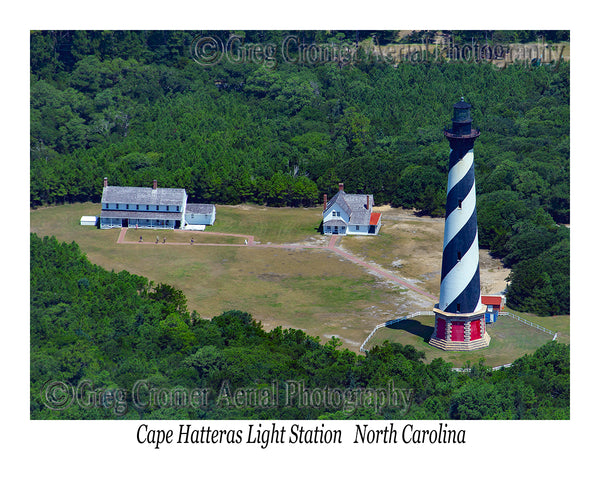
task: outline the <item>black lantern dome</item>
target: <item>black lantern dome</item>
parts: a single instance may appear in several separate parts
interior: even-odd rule
[[[472,120],[470,112],[471,106],[470,104],[464,101],[464,97],[461,97],[461,100],[453,105],[454,112],[452,120],[452,125],[451,129],[446,129],[444,132],[447,138],[476,138],[479,134],[479,130],[472,128]]]

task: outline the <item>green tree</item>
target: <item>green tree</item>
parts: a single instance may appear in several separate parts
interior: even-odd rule
[[[159,323],[159,345],[163,348],[168,348],[177,351],[185,351],[194,343],[194,336],[190,329],[188,324],[176,313],[172,313]]]

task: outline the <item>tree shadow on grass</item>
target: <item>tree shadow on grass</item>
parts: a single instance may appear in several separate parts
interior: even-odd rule
[[[319,226],[314,229],[317,233],[322,234],[323,234],[323,221],[322,219],[319,225]]]
[[[413,319],[408,319],[396,322],[394,321],[387,322],[386,327],[391,329],[398,330],[402,330],[413,335],[421,337],[425,342],[428,342],[434,331],[433,327],[425,325],[418,321]]]

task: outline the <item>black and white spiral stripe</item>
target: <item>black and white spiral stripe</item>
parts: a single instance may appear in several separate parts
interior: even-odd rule
[[[452,149],[450,157],[446,206],[446,213],[439,308],[450,313],[471,313],[481,308],[480,291],[479,256],[477,226],[473,147],[473,142],[451,142]]]

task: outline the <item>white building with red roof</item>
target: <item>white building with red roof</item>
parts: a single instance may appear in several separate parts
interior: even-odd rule
[[[381,213],[373,212],[373,195],[365,194],[349,194],[345,192],[343,183],[339,183],[339,190],[331,200],[327,201],[327,196],[324,197],[323,216],[323,234],[328,235],[377,235],[381,226]]]

